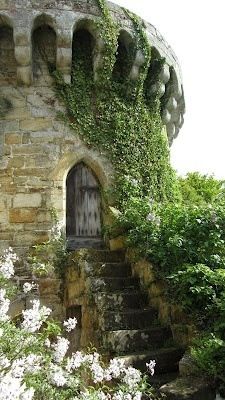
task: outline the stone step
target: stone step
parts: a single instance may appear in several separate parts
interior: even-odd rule
[[[130,277],[124,278],[120,278],[98,277],[90,277],[89,280],[89,288],[92,293],[98,293],[102,292],[102,293],[123,291],[128,293],[131,289],[136,291],[139,287],[139,280],[135,278]]]
[[[148,349],[154,349],[159,348],[163,346],[165,342],[172,338],[171,330],[167,327],[153,327],[153,328],[142,330],[124,330],[110,331],[104,332],[102,340],[103,340],[103,345],[110,351],[120,354],[136,351],[142,351]]]
[[[100,326],[103,331],[121,330],[125,330],[142,329],[149,327],[156,321],[157,315],[156,311],[152,308],[142,310],[136,309],[120,310],[116,312],[103,312],[103,314],[99,316]]]
[[[156,360],[155,374],[169,373],[178,371],[178,365],[179,361],[183,355],[185,351],[181,348],[175,347],[170,347],[168,348],[164,348],[153,350],[147,351],[143,353],[136,353],[120,357],[119,358],[123,359],[127,365],[132,365],[136,368],[141,370],[142,372],[146,372],[146,363],[149,363],[150,360]]]
[[[88,262],[105,262],[112,263],[117,262],[121,263],[125,262],[125,250],[120,250],[112,251],[105,249],[99,249],[89,248],[85,255],[85,260]],[[75,259],[77,255],[77,251],[71,251],[71,258],[73,258],[73,254],[74,252],[74,257]]]
[[[147,305],[147,294],[145,294],[137,290],[135,291],[131,291],[127,292],[123,292],[125,291],[110,293],[104,293],[100,292],[96,293],[95,300],[97,307],[100,311],[105,310],[103,311],[108,311],[121,310],[125,308],[133,308],[131,309],[145,308]]]
[[[131,277],[132,274],[130,265],[123,262],[93,262],[91,264],[93,271],[94,275],[102,277],[102,276],[107,277]]]
[[[108,263],[117,262],[124,262],[125,260],[125,251],[123,250],[112,251],[108,250],[100,250],[94,251],[93,249],[94,255],[96,257],[96,261],[105,262],[110,262]]]
[[[159,374],[154,374],[153,376],[149,375],[148,378],[148,384],[149,382],[151,386],[153,386],[158,392],[161,387],[162,386],[178,378],[179,376],[179,371],[174,372]]]
[[[200,377],[196,377],[190,376],[192,377],[180,377],[173,381],[163,385],[160,389],[160,392],[166,395],[166,399],[171,400],[214,400],[216,396],[216,392],[211,382],[205,380]]]
[[[92,249],[92,248],[100,250],[100,249],[104,249],[105,245],[103,240],[102,239],[102,238],[85,238],[80,237],[70,236],[71,237],[67,237],[67,251],[71,252],[80,249]]]
[[[138,289],[140,285],[139,279],[131,277],[127,277],[123,278],[119,277],[117,278],[113,277],[113,278],[106,277],[102,277],[102,279],[104,282],[104,292],[106,292],[111,291],[109,292],[118,291],[125,290],[125,291]]]

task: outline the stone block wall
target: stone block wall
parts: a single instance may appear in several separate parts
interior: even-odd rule
[[[28,247],[33,244],[45,241],[52,226],[51,215],[51,209],[55,208],[60,219],[65,220],[65,181],[68,172],[77,161],[84,160],[89,164],[98,175],[103,186],[107,185],[111,171],[111,167],[108,161],[96,151],[88,149],[81,141],[78,136],[56,118],[57,111],[64,109],[56,99],[54,91],[51,87],[26,87],[1,87],[1,95],[11,100],[12,106],[6,116],[0,122],[1,148],[0,165],[0,247],[4,248],[10,245],[18,249]]]
[[[172,331],[174,341],[179,345],[186,347],[191,343],[191,341],[196,334],[196,329],[191,318],[184,314],[184,313],[179,305],[168,303],[166,296],[166,283],[158,278],[157,278],[155,270],[152,264],[144,259],[140,259],[136,261],[135,251],[131,250],[127,250],[127,260],[131,263],[133,276],[139,277],[143,289],[148,293],[149,302],[158,312],[158,317],[162,325],[170,326]]]

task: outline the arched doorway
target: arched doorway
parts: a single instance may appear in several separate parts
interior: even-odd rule
[[[84,247],[102,247],[101,230],[101,204],[100,185],[97,178],[89,167],[81,161],[80,163],[76,165],[69,171],[66,182],[66,231],[68,244],[68,248],[72,249]]]

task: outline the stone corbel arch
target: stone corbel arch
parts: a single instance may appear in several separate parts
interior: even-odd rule
[[[72,151],[67,153],[62,156],[57,165],[52,172],[50,176],[50,180],[52,181],[51,206],[57,211],[58,218],[62,221],[65,227],[66,221],[66,182],[67,176],[70,170],[77,164],[81,162],[85,163],[89,167],[90,167],[98,179],[103,192],[106,192],[110,187],[112,183],[113,177],[113,168],[109,161],[100,156],[99,153],[92,150],[88,150],[83,148],[72,152]],[[103,222],[105,218],[103,210]],[[103,208],[104,210],[104,200],[103,202]]]
[[[129,78],[134,81],[138,80],[141,66],[145,63],[145,58],[143,52],[139,49],[135,49],[135,53],[133,61],[129,75]],[[120,38],[124,44],[128,52],[129,51],[129,47],[132,43],[136,48],[136,41],[134,36],[132,32],[126,28],[121,28],[118,39]]]
[[[6,14],[4,13],[0,13],[0,26],[8,26],[12,28],[14,28],[13,24],[13,20]]]
[[[134,80],[136,80],[138,77],[140,65],[142,65],[142,58],[140,53],[136,49],[136,41],[133,35],[133,32],[127,29],[128,28],[121,27],[117,39],[118,46],[117,51],[116,63],[115,61],[113,73],[119,60],[119,54],[120,46],[124,48],[123,51],[125,48],[125,51],[123,59],[125,61],[127,56],[129,55],[132,45],[135,53],[132,56],[133,60],[129,62],[129,79]]]
[[[43,13],[38,13],[35,17],[32,22],[31,36],[32,48],[31,62],[32,66],[33,80],[35,77],[35,70],[36,66],[35,53],[35,47],[37,44],[37,36],[43,35],[43,29],[45,33],[44,40],[42,36],[41,45],[43,45],[43,53],[40,57],[43,59],[43,63],[45,63],[51,59],[51,64],[53,69],[57,68],[56,67],[56,58],[57,50],[58,32],[57,25],[55,16],[50,15],[52,14],[41,12]],[[46,51],[45,46],[46,42],[48,43],[50,37],[52,42],[50,47]],[[44,52],[46,55],[46,60],[43,56]],[[48,77],[48,71],[46,75]],[[51,80],[49,82],[51,85]]]
[[[74,24],[73,30],[74,34],[81,29],[83,29],[90,33],[90,34],[93,38],[95,42],[94,45],[92,57],[93,66],[94,80],[97,81],[98,79],[98,70],[101,68],[102,64],[104,48],[104,42],[100,36],[98,30],[97,24],[95,20],[93,18],[81,17],[82,18],[78,18]]]
[[[0,64],[0,77],[1,83],[4,82],[4,84],[14,83],[16,79],[17,67],[17,61],[15,55],[15,49],[14,26],[13,19],[11,18],[5,13],[0,12],[0,42],[1,40],[0,48],[1,46],[0,56],[1,60]],[[9,58],[7,54],[9,53],[5,54],[4,49],[4,43],[6,39],[8,49],[11,54]],[[3,48],[1,47],[3,43]],[[2,52],[3,49],[3,54]]]
[[[184,119],[183,116],[185,112],[185,103],[184,98],[183,87],[181,83],[178,78],[177,71],[172,67],[170,67],[170,78],[166,86],[165,94],[163,100],[164,107],[162,110],[162,121],[166,126],[169,143],[172,144],[173,139],[177,137],[179,131],[183,124]]]

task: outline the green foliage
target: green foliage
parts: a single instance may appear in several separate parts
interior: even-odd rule
[[[160,277],[168,281],[168,300],[180,304],[185,312],[193,318],[199,329],[208,333],[193,344],[192,349],[196,362],[203,373],[218,381],[218,385],[224,385],[224,361],[225,319],[225,212],[222,183],[211,177],[206,177],[196,173],[188,176],[186,181],[181,179],[181,186],[182,200],[176,203],[158,204],[147,198],[130,197],[125,210],[118,216],[118,226],[127,233],[127,242],[129,246],[139,249],[140,253],[154,263],[157,272]]]
[[[135,85],[130,82],[130,88],[131,94],[134,99],[143,96],[143,94],[147,95],[144,91],[144,83],[146,80],[149,66],[151,58],[151,49],[149,45],[148,40],[146,33],[144,29],[143,21],[136,15],[127,9],[124,8],[124,12],[125,12],[132,22],[133,27],[135,34],[136,46],[136,50],[139,50],[143,55],[145,60],[144,64],[140,67],[139,72],[139,77],[137,82],[135,82]],[[145,99],[146,101],[146,96]]]
[[[116,205],[122,209],[126,209],[126,202],[130,195],[137,194],[136,185],[130,185],[131,181],[137,181],[139,197],[151,196],[157,201],[164,201],[175,198],[176,178],[170,164],[168,143],[166,134],[162,129],[159,101],[155,101],[150,107],[144,96],[143,89],[143,83],[147,73],[148,64],[150,59],[150,48],[142,25],[138,18],[130,14],[136,33],[136,49],[141,49],[146,58],[145,64],[142,68],[138,82],[134,83],[130,80],[121,81],[113,79],[112,71],[115,63],[118,29],[111,17],[104,1],[97,0],[102,12],[102,18],[98,24],[101,38],[104,42],[103,63],[97,72],[98,79],[94,83],[93,74],[92,55],[87,45],[79,47],[79,42],[75,43],[76,55],[72,70],[72,85],[67,85],[61,80],[59,75],[56,76],[58,94],[65,103],[67,110],[67,115],[62,116],[87,145],[96,148],[109,157],[115,169],[115,185],[113,189]],[[129,185],[129,192],[126,190]]]
[[[209,205],[194,206],[181,204],[169,204],[157,207],[152,207],[151,212],[147,200],[131,200],[130,205],[119,218],[119,223],[128,230],[128,243],[132,246],[139,248],[143,255],[146,255],[157,267],[160,274],[166,276],[170,273],[177,270],[183,264],[205,264],[212,269],[225,267],[225,208],[221,205],[216,205],[213,207]]]
[[[202,264],[197,264],[195,265],[183,265],[176,273],[172,274],[168,277],[169,283],[169,291],[175,298],[179,300],[181,304],[187,313],[192,313],[201,329],[209,329],[223,335],[224,330],[225,306],[225,299],[224,295],[225,289],[225,269],[211,269],[207,266]]]
[[[55,273],[57,274],[59,278],[63,278],[65,273],[65,268],[67,261],[68,257],[68,253],[66,247],[66,238],[62,228],[61,223],[57,219],[56,215],[55,210],[51,210],[52,218],[54,224],[52,228],[51,233],[49,240],[43,243],[35,245],[32,249],[30,255],[28,256],[28,260],[31,265],[31,268],[34,275],[42,277],[43,276],[48,276]]]
[[[224,181],[218,180],[213,177],[214,176],[202,175],[197,172],[187,173],[187,176],[184,178],[179,177],[179,184],[182,196],[183,203],[194,204],[211,203],[216,203],[221,202],[225,200],[225,194]]]
[[[221,339],[213,334],[206,334],[195,340],[195,345],[192,349],[191,354],[200,370],[205,372],[204,373],[211,378],[213,377],[216,382],[220,385],[219,389],[222,391],[225,391],[225,377],[224,373],[225,369],[225,341]]]
[[[98,26],[101,38],[104,42],[104,52],[103,56],[102,65],[98,71],[97,70],[99,77],[98,81],[98,85],[103,88],[108,85],[110,86],[110,80],[113,69],[116,59],[116,53],[118,44],[117,41],[118,31],[118,27],[115,21],[111,17],[109,10],[106,4],[105,0],[97,0],[97,3],[100,9],[102,14],[102,18],[98,22]]]

